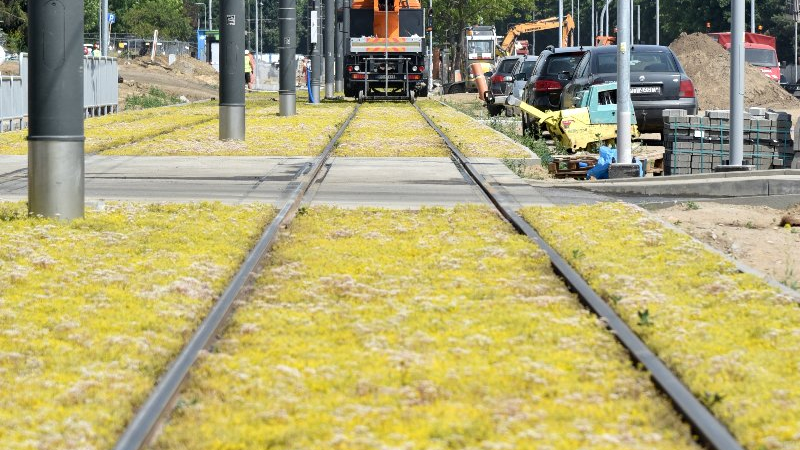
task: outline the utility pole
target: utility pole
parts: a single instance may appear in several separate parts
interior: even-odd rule
[[[563,0],[559,0],[559,14],[558,18],[559,28],[558,27],[559,33],[559,43],[558,47],[560,48],[563,47],[563,13],[564,15],[563,6]]]
[[[109,31],[108,8],[108,0],[101,0],[101,24],[100,28],[101,32],[100,40],[101,54],[103,56],[108,56],[108,48],[110,35]]]
[[[208,24],[207,28],[208,30],[212,30],[213,29],[212,10],[212,0],[208,0]]]
[[[219,135],[220,140],[236,140],[240,141],[245,139],[245,82],[244,78],[245,16],[245,9],[244,0],[221,0],[219,16],[220,20],[220,70]]]
[[[309,76],[311,87],[311,93],[310,97],[311,103],[315,104],[320,103],[320,85],[321,61],[320,48],[322,44],[320,37],[320,2],[323,0],[309,0],[308,5],[310,12],[310,32],[309,36],[311,45],[311,69]]]
[[[576,42],[577,40],[576,45],[580,47],[581,46],[580,41],[580,19],[581,15],[580,10],[580,0],[577,0],[577,4],[578,10],[576,21],[576,37],[577,35]]]
[[[722,172],[748,170],[753,166],[743,166],[743,119],[744,97],[744,78],[745,60],[744,47],[745,15],[745,0],[733,0],[731,4],[731,38],[730,107],[729,130],[730,159],[727,165],[717,166],[716,170]]]
[[[750,17],[751,33],[756,33],[756,29],[755,10],[755,0],[750,0]]]
[[[630,78],[631,40],[631,24],[629,19],[632,0],[618,0],[617,5],[617,130],[617,163],[611,165],[609,169],[609,178],[627,178],[639,176],[639,165],[632,164],[631,145],[631,115]]]
[[[343,33],[344,33],[342,20],[343,8],[343,0],[335,0],[335,7],[336,10],[335,31],[335,92],[344,92],[344,76]]]
[[[28,0],[28,10],[29,79],[28,97],[29,111],[28,148],[28,210],[31,215],[68,220],[83,217],[85,190],[83,88],[83,56],[84,0]]]
[[[590,46],[594,46],[596,41],[596,34],[595,11],[595,0],[590,0],[591,4],[591,39]]]
[[[324,35],[325,69],[325,83],[326,99],[333,99],[335,96],[335,58],[334,60],[335,52],[335,0],[324,0],[325,4]]]
[[[655,19],[656,31],[656,40],[655,44],[660,46],[660,4],[659,0],[656,0],[656,15]]]
[[[295,81],[297,64],[295,59],[296,49],[296,12],[297,0],[279,0],[280,54],[279,100],[280,116],[291,116],[296,114],[296,86]]]

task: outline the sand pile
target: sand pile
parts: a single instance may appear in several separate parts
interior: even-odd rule
[[[694,83],[700,110],[719,109],[729,109],[730,95],[729,89],[730,77],[730,55],[723,47],[707,35],[700,33],[686,34],[684,33],[670,45],[686,72]],[[747,64],[745,68],[745,107],[757,106],[784,110],[789,109],[800,108],[800,102],[779,86],[779,84],[765,77],[757,68]]]

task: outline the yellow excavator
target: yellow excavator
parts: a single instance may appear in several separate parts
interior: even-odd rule
[[[551,29],[555,29],[559,27],[559,21],[557,16],[536,21],[518,24],[511,26],[500,46],[500,50],[505,56],[513,54],[515,40],[522,34]],[[572,16],[568,14],[563,18],[562,39],[562,46],[573,46],[573,33],[575,28],[575,24]]]

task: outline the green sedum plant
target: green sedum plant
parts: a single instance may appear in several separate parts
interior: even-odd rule
[[[731,263],[681,232],[670,230],[638,208],[620,203],[555,208],[532,207],[523,209],[522,214],[560,254],[568,260],[667,364],[748,449],[797,449],[800,438],[800,311],[797,299],[781,293],[756,276],[742,273]]]
[[[453,209],[427,208],[417,212],[364,209],[305,208],[292,224],[285,238],[277,243],[248,300],[236,311],[226,332],[195,369],[155,449],[417,449],[421,450],[546,448],[553,449],[696,449],[689,431],[643,373],[632,367],[628,356],[594,316],[587,312],[554,274],[544,253],[485,207],[463,206]]]

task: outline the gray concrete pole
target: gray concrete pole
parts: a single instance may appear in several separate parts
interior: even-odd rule
[[[255,0],[255,59],[256,63],[253,69],[254,71],[253,76],[255,76],[255,84],[254,82],[255,89],[259,89],[260,81],[259,65],[260,59],[260,40],[261,36],[260,19],[260,10],[259,6],[260,0]]]
[[[797,83],[798,75],[798,43],[797,45],[798,37],[798,30],[797,13],[795,13],[794,34],[794,60],[793,64],[794,68],[794,77],[791,84]]]
[[[605,31],[604,35],[606,36],[610,36],[610,27],[609,29],[610,21],[609,19],[610,15],[610,0],[606,0],[605,13]]]
[[[68,220],[84,216],[84,184],[83,61],[84,0],[29,0],[28,7],[29,86],[28,91],[29,117],[28,142],[28,208],[31,215]]]
[[[109,11],[108,6],[108,0],[102,0],[101,5],[102,14],[101,15],[101,35],[100,39],[101,47],[101,56],[108,56],[108,49],[110,37],[110,34],[108,18]]]
[[[344,68],[343,45],[343,24],[340,18],[340,13],[343,9],[343,0],[336,0],[335,3],[336,12],[335,29],[336,32],[335,37],[335,92],[344,92]]]
[[[580,0],[578,0],[577,3],[578,10],[576,20],[576,37],[577,35],[576,41],[576,45],[579,46],[581,45],[580,42]]]
[[[326,99],[333,99],[335,96],[335,9],[335,0],[325,0],[324,40],[325,62],[325,83]]]
[[[558,47],[560,48],[563,47],[563,17],[564,13],[563,8],[563,0],[559,0],[559,14],[558,18],[559,28],[558,27],[559,33],[559,43]]]
[[[430,15],[432,21],[426,25],[430,30],[428,40],[428,56],[427,60],[428,78],[428,82],[427,84],[429,93],[433,86],[433,34],[432,19],[432,15]],[[433,11],[432,0],[429,0],[429,11]]]
[[[311,95],[312,103],[320,103],[320,75],[322,71],[321,51],[322,41],[320,38],[320,30],[321,26],[320,19],[320,2],[323,0],[310,0],[309,5],[311,16],[311,25],[310,36],[312,48],[311,59],[311,71],[310,75],[311,85]]]
[[[220,0],[220,71],[219,136],[220,140],[245,140],[245,80],[244,76],[245,46],[245,9],[244,0]]]
[[[618,21],[617,44],[617,134],[618,162],[624,164],[631,163],[631,128],[630,112],[631,108],[630,89],[630,52],[631,42],[630,23],[624,19]],[[629,17],[630,0],[619,0],[617,7],[617,17],[625,18]]]
[[[296,114],[296,85],[295,81],[297,65],[295,57],[296,53],[296,12],[297,0],[279,0],[280,62],[279,97],[279,109],[280,116],[291,116]]]
[[[209,30],[213,29],[213,25],[212,8],[212,0],[208,0],[208,28]]]
[[[730,89],[730,157],[729,166],[741,166],[743,161],[743,120],[744,98],[744,71],[745,67],[744,42],[745,16],[745,0],[733,0],[731,4],[731,69],[730,78],[731,82]]]
[[[637,5],[637,36],[636,41],[637,43],[641,43],[641,5]]]
[[[755,10],[755,0],[750,0],[750,17],[751,33],[756,33],[756,29]]]

